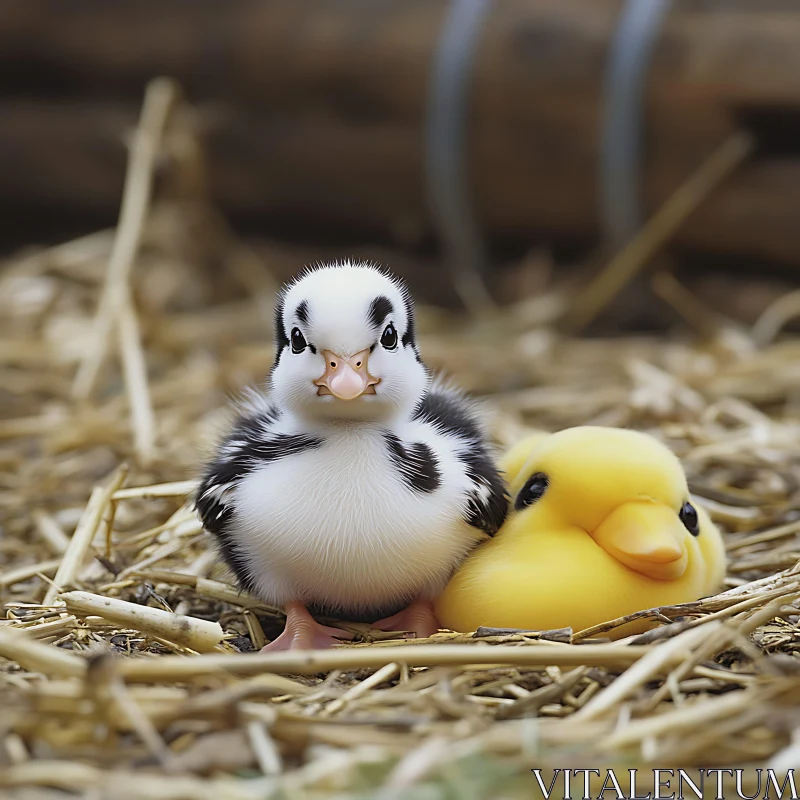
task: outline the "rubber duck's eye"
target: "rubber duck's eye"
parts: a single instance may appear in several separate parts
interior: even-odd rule
[[[388,350],[393,350],[397,347],[398,339],[397,331],[391,322],[383,331],[380,342],[383,347]]]
[[[682,522],[692,536],[698,536],[700,532],[699,527],[699,520],[697,512],[693,505],[687,502],[683,506],[679,512],[679,516]]]
[[[303,352],[307,348],[307,343],[301,331],[296,327],[291,330],[291,344],[292,352],[296,354]]]
[[[549,485],[549,479],[547,475],[543,473],[536,473],[529,478],[517,496],[515,503],[515,510],[519,511],[537,502],[545,493]]]

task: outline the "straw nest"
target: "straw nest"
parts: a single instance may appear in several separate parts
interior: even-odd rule
[[[590,340],[558,336],[553,327],[568,306],[568,294],[550,286],[511,307],[472,321],[427,307],[419,309],[424,358],[488,400],[498,442],[508,445],[527,428],[594,423],[642,428],[667,442],[683,459],[693,487],[725,532],[731,562],[725,593],[687,605],[653,610],[654,631],[614,644],[602,638],[619,620],[583,632],[440,634],[429,641],[408,641],[353,626],[362,642],[319,654],[253,654],[281,624],[281,613],[234,589],[188,502],[199,463],[222,426],[228,395],[262,379],[272,360],[270,308],[275,286],[266,263],[228,233],[203,197],[200,162],[170,83],[150,86],[132,155],[119,227],[47,250],[29,251],[5,264],[0,275],[0,397],[5,411],[0,426],[0,590],[7,615],[0,628],[0,792],[19,797],[177,798],[243,800],[273,796],[492,797],[533,796],[531,767],[794,765],[800,758],[798,738],[800,603],[798,480],[800,341],[776,335],[795,304],[787,299],[766,314],[754,333],[696,311],[703,337]],[[686,296],[673,278],[661,275],[662,296]],[[152,192],[152,177],[167,154],[167,178]]]

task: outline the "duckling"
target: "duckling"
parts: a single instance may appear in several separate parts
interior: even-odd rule
[[[286,608],[286,630],[265,648],[275,650],[327,647],[348,636],[343,630],[319,624],[310,613],[371,622],[380,629],[411,631],[419,637],[429,636],[439,628],[431,605],[459,563],[477,543],[496,532],[507,514],[508,497],[475,408],[460,391],[433,380],[417,348],[413,300],[404,282],[369,264],[344,262],[306,270],[279,293],[275,313],[276,354],[267,393],[254,392],[240,408],[234,426],[207,467],[196,496],[196,507],[206,529],[217,537],[220,550],[242,587],[266,602]]]
[[[536,434],[513,447],[501,462],[514,500],[513,510],[498,536],[478,547],[462,565],[437,601],[436,610],[441,624],[456,631],[471,631],[480,626],[539,630],[570,627],[577,631],[648,608],[692,601],[718,590],[725,575],[725,553],[721,535],[704,510],[689,495],[686,478],[678,460],[670,450],[651,436],[630,430],[585,426],[565,430],[551,435]],[[610,634],[617,637],[647,629],[649,622],[624,625]]]

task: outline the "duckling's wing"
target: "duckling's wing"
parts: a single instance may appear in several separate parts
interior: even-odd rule
[[[464,516],[465,522],[493,537],[504,521],[507,513],[509,497],[504,483],[497,469],[486,433],[483,429],[476,409],[463,394],[456,390],[435,383],[419,403],[412,419],[430,425],[451,442],[455,456],[462,463],[471,486],[467,495]]]
[[[238,545],[233,526],[235,492],[241,481],[258,467],[275,460],[321,446],[323,440],[309,435],[281,432],[278,428],[280,415],[276,409],[265,402],[257,405],[251,402],[236,419],[231,430],[218,447],[215,457],[208,466],[195,494],[195,506],[205,529],[216,536],[222,556],[244,589],[252,592],[255,588],[247,560]]]

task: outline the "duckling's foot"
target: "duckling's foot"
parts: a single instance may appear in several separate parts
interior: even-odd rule
[[[386,631],[406,631],[413,632],[416,638],[428,638],[437,632],[440,626],[430,601],[416,600],[403,610],[391,616],[373,623],[371,627]]]
[[[353,635],[337,628],[322,625],[315,620],[302,603],[294,602],[286,605],[286,623],[284,631],[274,640],[262,648],[262,652],[267,651],[305,650],[312,649],[323,649],[339,644],[341,639],[352,639]]]

